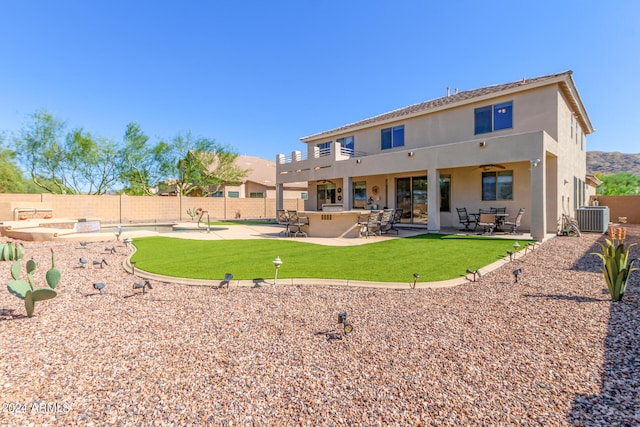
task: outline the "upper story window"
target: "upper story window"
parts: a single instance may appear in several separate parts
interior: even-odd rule
[[[353,156],[354,152],[354,136],[347,136],[349,137],[340,138],[336,139],[336,142],[340,143],[342,148],[342,154]]]
[[[381,149],[387,149],[404,146],[404,125],[395,127],[383,129],[381,131]]]
[[[482,107],[476,108],[474,112],[475,118],[475,134],[488,133],[504,129],[509,129],[513,127],[513,101]]]
[[[498,172],[482,172],[482,200],[513,200],[513,171],[500,171]]]
[[[264,193],[262,192],[250,192],[250,198],[264,198]]]
[[[227,194],[229,198],[239,198],[239,192],[237,191],[228,191],[228,193]]]
[[[320,157],[325,156],[329,156],[331,152],[331,141],[323,143],[321,143],[317,144],[317,148],[319,149],[319,155]]]

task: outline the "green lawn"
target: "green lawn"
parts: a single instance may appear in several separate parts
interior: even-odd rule
[[[278,278],[316,278],[392,282],[411,281],[413,273],[420,273],[419,282],[446,280],[459,277],[465,274],[467,268],[475,270],[506,256],[506,251],[513,249],[514,240],[478,238],[457,238],[435,234],[429,234],[415,237],[389,240],[363,245],[346,247],[324,246],[300,241],[267,239],[210,241],[178,239],[165,237],[148,237],[133,240],[137,250],[132,259],[138,269],[169,276],[215,280],[222,279],[227,272],[234,274],[234,279],[247,280],[259,278],[269,279],[274,276],[273,261],[278,255],[283,262],[278,274]],[[529,241],[519,240],[520,245],[525,246]]]

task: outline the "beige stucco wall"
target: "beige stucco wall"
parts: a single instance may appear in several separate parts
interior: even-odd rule
[[[234,219],[238,214],[240,218],[275,218],[276,205],[275,198],[248,199],[201,197],[181,197],[105,195],[99,196],[80,195],[24,194],[0,194],[0,221],[13,221],[13,207],[51,208],[53,218],[97,218],[106,223],[123,223],[189,220],[187,210],[201,208],[208,211],[212,219]],[[299,198],[285,198],[285,209],[300,210],[304,209],[304,201]],[[27,217],[36,217],[28,213]]]
[[[610,222],[617,222],[619,217],[627,217],[627,223],[634,224],[640,224],[640,196],[636,195],[624,195],[622,196],[598,196],[597,198],[600,206],[608,206],[610,210]],[[589,204],[593,204],[593,200],[596,196],[592,196]]]

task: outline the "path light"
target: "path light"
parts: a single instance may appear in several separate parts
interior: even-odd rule
[[[518,281],[518,277],[522,274],[522,268],[521,270],[520,268],[513,271],[513,274],[515,278],[515,283],[519,282]]]
[[[479,281],[482,275],[481,276],[480,270],[475,270],[467,269],[466,272],[468,274],[473,274],[473,282]],[[477,276],[477,281],[476,279]]]
[[[414,273],[413,276],[414,279],[413,284],[411,287],[413,289],[415,289],[416,285],[417,279],[420,278],[420,274],[416,273]]]
[[[132,261],[130,262],[132,270],[131,273],[132,274],[134,275],[135,273],[135,268],[136,262],[134,261]]]
[[[510,261],[514,260],[513,259],[514,252],[510,250],[508,250],[506,251],[509,256]]]
[[[98,282],[93,284],[94,289],[98,290],[101,295],[103,294],[103,289],[105,288],[105,284],[101,282]]]
[[[515,241],[513,245],[514,251],[514,253],[517,252],[520,246],[521,245],[517,242],[519,241]]]
[[[283,261],[277,255],[276,259],[273,260],[273,264],[275,268],[275,273],[274,282],[274,286],[277,282],[277,280],[278,270],[283,263]]]
[[[132,244],[132,239],[129,237],[127,237],[123,239],[123,242],[125,245],[126,246],[130,244]]]
[[[117,228],[117,232],[115,233],[117,241],[118,240],[119,240],[122,233],[122,229],[120,225],[119,225],[115,228]]]
[[[104,265],[108,265],[107,261],[104,259],[100,260],[102,261],[93,261],[93,265],[95,266],[99,265],[101,269]]]
[[[353,326],[347,321],[346,316],[347,316],[346,312],[343,311],[338,313],[338,323],[343,325],[343,328],[345,335],[351,333],[353,330]]]
[[[87,268],[87,260],[84,258],[80,258],[79,261],[81,268]]]
[[[78,243],[80,244],[80,245],[83,249],[87,249],[87,242],[83,241],[82,241]]]
[[[106,252],[110,252],[112,254],[116,253],[116,250],[115,246],[113,247],[106,247],[105,250]]]
[[[142,289],[142,294],[146,293],[146,289],[153,289],[151,284],[149,280],[145,280],[144,283],[140,283],[138,282],[133,284],[133,289]]]

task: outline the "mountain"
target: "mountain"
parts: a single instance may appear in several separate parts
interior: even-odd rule
[[[630,154],[614,152],[589,151],[587,154],[587,171],[591,173],[595,173],[610,174],[622,172],[630,172],[636,175],[640,175],[640,154]]]

